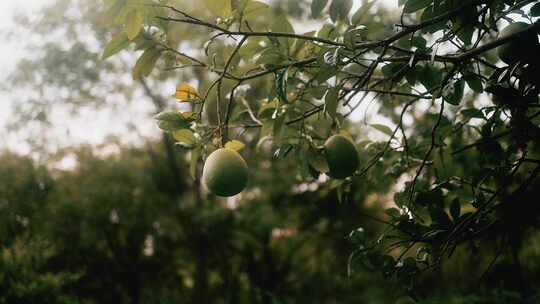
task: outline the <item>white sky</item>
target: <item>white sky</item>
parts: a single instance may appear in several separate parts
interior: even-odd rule
[[[0,31],[3,30],[9,29],[12,23],[12,18],[16,12],[31,12],[39,10],[40,7],[51,2],[48,0],[0,0]],[[6,67],[11,67],[17,54],[17,50],[13,44],[2,43],[0,46],[0,65],[4,71]]]
[[[74,123],[70,123],[70,128],[69,139],[74,143],[91,143],[96,144],[102,142],[106,135],[113,131],[117,134],[123,132],[127,129],[121,127],[121,123],[117,121],[117,125],[113,125],[115,119],[109,116],[97,115],[91,115],[91,113],[87,113],[86,119]],[[12,26],[12,19],[16,12],[30,13],[39,11],[40,8],[47,4],[52,2],[52,0],[0,0],[0,32],[7,30]],[[21,153],[25,153],[29,152],[23,141],[14,134],[9,134],[5,128],[7,118],[10,113],[9,109],[13,99],[16,96],[10,96],[0,91],[0,103],[1,107],[0,114],[0,149],[7,147]],[[3,75],[7,75],[13,68],[16,62],[21,58],[20,45],[12,41],[8,43],[4,41],[0,46],[0,68]],[[397,7],[397,0],[380,0],[381,3],[389,7]],[[89,132],[87,123],[91,123],[95,126],[99,125],[99,127]],[[353,12],[362,2],[361,0],[354,0]],[[363,111],[360,108],[358,112]],[[59,133],[58,136],[64,136]]]
[[[0,33],[9,29],[12,24],[12,19],[16,12],[35,12],[42,6],[50,2],[47,0],[0,0]],[[11,138],[5,129],[5,122],[10,113],[9,109],[12,97],[8,96],[1,91],[0,92],[0,104],[3,108],[0,112],[0,150],[6,146],[10,148],[21,148],[21,143],[15,139]],[[4,76],[11,71],[15,63],[20,57],[17,44],[11,41],[8,43],[4,40],[0,45],[0,68]]]

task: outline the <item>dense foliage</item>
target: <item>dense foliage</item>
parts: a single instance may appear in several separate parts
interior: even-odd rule
[[[316,298],[322,301],[333,300],[348,302],[367,297],[376,298],[381,302],[393,295],[384,295],[381,287],[367,288],[347,279],[345,269],[348,254],[346,238],[334,238],[335,234],[345,236],[358,220],[359,205],[334,204],[332,192],[300,192],[293,194],[282,191],[290,181],[284,181],[275,174],[261,174],[256,181],[276,185],[278,189],[267,187],[265,195],[253,196],[237,207],[203,199],[191,179],[174,180],[166,155],[159,144],[153,143],[154,149],[123,148],[106,157],[96,148],[82,147],[69,153],[77,162],[76,168],[64,170],[40,166],[28,158],[5,153],[1,157],[2,238],[3,244],[0,267],[1,303],[37,303],[43,301],[54,303],[162,303],[268,303],[293,299],[304,303]],[[273,172],[287,169],[282,162],[266,169]],[[179,158],[180,172],[187,172],[187,164]],[[346,291],[357,288],[352,294]],[[304,289],[314,289],[306,294]]]

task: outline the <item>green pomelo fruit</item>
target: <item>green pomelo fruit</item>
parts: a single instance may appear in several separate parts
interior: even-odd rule
[[[327,139],[324,145],[326,157],[329,169],[328,175],[334,178],[342,179],[350,176],[357,170],[359,163],[358,153],[355,146],[351,140],[342,135],[334,135]]]
[[[529,32],[518,37],[498,47],[497,52],[500,59],[507,64],[512,64],[518,61],[528,61],[534,53],[537,48],[538,40],[537,35],[533,32]],[[509,36],[524,30],[530,26],[529,24],[522,22],[516,22],[509,25],[502,30],[499,37],[501,38]]]
[[[246,163],[239,153],[231,149],[221,148],[210,154],[206,160],[203,170],[202,181],[209,191],[216,195],[226,197],[235,195],[241,192],[246,187],[248,180],[248,167]]]

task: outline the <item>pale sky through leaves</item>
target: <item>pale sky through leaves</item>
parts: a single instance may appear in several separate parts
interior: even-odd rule
[[[124,129],[120,127],[121,122],[116,121],[119,126],[112,126],[112,122],[108,122],[108,117],[102,115],[99,117],[87,117],[85,121],[91,121],[96,127],[89,133],[84,120],[70,122],[69,127],[70,133],[68,141],[72,141],[75,144],[85,143],[96,144],[101,143],[108,134],[113,133],[120,136]],[[16,13],[26,13],[30,14],[38,12],[40,8],[49,3],[53,3],[53,0],[0,0],[0,33],[9,29],[13,24],[12,19]],[[24,153],[28,152],[23,140],[14,134],[9,134],[5,128],[7,119],[10,114],[10,107],[16,97],[0,91],[0,103],[2,106],[2,111],[0,111],[0,147],[8,147],[9,149]],[[0,43],[0,66],[5,77],[14,67],[16,63],[25,53],[20,51],[24,45],[24,40]],[[380,0],[381,4],[385,5],[390,8],[397,8],[397,0]],[[353,13],[361,4],[363,0],[354,0]],[[160,131],[155,127],[156,134]]]

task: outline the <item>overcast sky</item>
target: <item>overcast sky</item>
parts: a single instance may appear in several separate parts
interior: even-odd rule
[[[27,12],[39,10],[40,7],[48,3],[48,0],[0,0],[0,32],[8,30],[12,24],[12,18],[16,12]],[[5,122],[10,113],[9,109],[12,97],[8,96],[0,91],[0,103],[1,107],[0,114],[0,149],[4,146],[9,146],[10,149],[21,150],[21,143],[13,138],[10,138],[5,130]],[[10,42],[3,41],[0,45],[0,68],[4,76],[13,68],[15,62],[20,58],[17,51],[18,47],[15,42],[9,41]]]
[[[12,19],[15,12],[29,12],[39,10],[40,7],[51,2],[48,0],[0,0],[0,30],[9,29],[12,23]],[[6,44],[4,41],[0,46],[0,65],[4,71],[6,67],[11,67],[13,63],[17,53],[16,48],[13,44]]]

